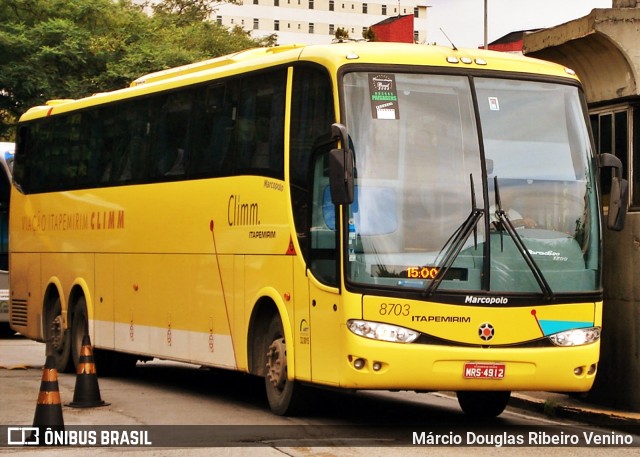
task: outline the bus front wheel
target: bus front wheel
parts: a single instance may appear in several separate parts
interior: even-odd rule
[[[457,396],[459,404],[464,413],[474,418],[483,419],[490,419],[499,416],[505,409],[509,401],[511,392],[509,391],[458,391]]]
[[[265,384],[267,397],[271,411],[278,415],[289,416],[299,414],[305,401],[304,396],[305,387],[294,381],[287,379],[287,345],[284,337],[284,333],[280,319],[276,316],[271,321],[268,328],[266,336],[266,365]]]

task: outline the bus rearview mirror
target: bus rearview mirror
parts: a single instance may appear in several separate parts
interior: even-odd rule
[[[600,168],[613,168],[613,173],[609,203],[607,226],[610,230],[620,231],[624,228],[627,210],[628,194],[628,181],[622,177],[623,170],[622,163],[615,155],[608,153],[602,153],[598,155],[598,164]]]
[[[628,180],[617,177],[613,177],[611,187],[611,191],[609,204],[607,225],[610,230],[620,231],[624,228],[627,209],[628,191]]]
[[[337,148],[330,151],[329,164],[330,189],[332,202],[337,205],[346,204],[351,204],[354,199],[354,156],[349,144],[348,136],[345,125],[335,123],[332,126],[332,136],[341,143],[341,148]]]

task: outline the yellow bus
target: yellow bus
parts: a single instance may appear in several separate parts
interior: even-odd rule
[[[123,89],[76,100],[57,100],[25,112],[19,122],[10,221],[11,326],[26,337],[48,342],[60,370],[72,369],[87,331],[95,347],[98,372],[134,364],[137,359],[159,358],[240,371],[263,377],[270,408],[277,414],[294,414],[302,410],[311,387],[456,392],[463,411],[478,416],[499,416],[514,390],[588,391],[596,375],[602,322],[601,223],[596,175],[600,166],[620,168],[609,155],[595,161],[580,84],[573,72],[558,65],[500,53],[405,44],[342,43],[323,46],[293,45],[247,51],[145,76]],[[618,229],[626,210],[621,206],[610,214],[610,225]],[[622,198],[626,184],[616,174],[613,180]]]
[[[8,285],[9,281],[8,272],[8,254],[9,210],[12,168],[15,144],[7,142],[0,142],[0,332],[4,331],[9,326],[9,296]]]

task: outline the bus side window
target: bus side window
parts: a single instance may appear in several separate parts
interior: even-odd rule
[[[324,151],[316,155],[312,183],[313,181],[310,236],[311,240],[310,259],[309,266],[311,271],[318,279],[330,285],[338,285],[338,266],[337,233],[336,226],[337,222],[335,205],[327,198],[329,185],[328,160],[329,156],[328,152]]]
[[[185,163],[188,152],[188,138],[189,126],[192,108],[192,91],[183,91],[166,95],[159,100],[159,111],[154,121],[154,142],[151,157],[150,169],[152,174],[150,178],[154,180],[158,179],[162,180],[166,177],[179,176],[185,173]]]
[[[104,152],[111,158],[102,162],[102,172],[101,181],[107,185],[119,183],[138,182],[144,181],[147,172],[145,160],[149,149],[149,131],[148,102],[139,104],[128,103],[109,107],[105,113],[103,147]]]
[[[309,262],[311,214],[313,186],[313,158],[322,151],[328,151],[335,145],[331,138],[330,127],[335,120],[330,77],[322,67],[304,65],[294,68],[291,109],[289,146],[290,150],[289,170],[291,185],[290,187],[296,233],[305,261]]]
[[[228,152],[235,121],[232,99],[232,88],[236,85],[231,82],[227,82],[205,88],[202,95],[195,98],[195,109],[192,146],[190,150],[190,174],[196,176],[223,176],[223,162]]]
[[[286,70],[279,70],[271,73],[249,76],[242,80],[238,109],[238,116],[235,128],[235,167],[236,173],[246,173],[269,176],[279,179],[284,179],[284,127],[286,80]]]

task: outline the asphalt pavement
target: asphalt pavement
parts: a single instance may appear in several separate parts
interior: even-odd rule
[[[612,429],[628,430],[633,429],[637,430],[640,425],[640,412],[626,411],[592,403],[577,395],[549,392],[513,392],[511,398],[509,406],[541,413],[551,417],[560,418]],[[18,370],[23,369],[42,369],[45,357],[39,355],[27,360],[20,349],[21,345],[33,345],[34,342],[18,338],[12,338],[6,343],[13,349],[0,352],[0,369]]]

